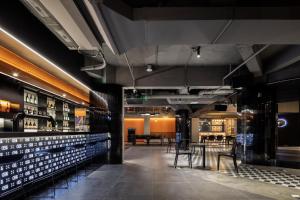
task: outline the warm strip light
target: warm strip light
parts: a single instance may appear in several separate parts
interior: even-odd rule
[[[88,86],[82,83],[82,82],[75,78],[71,75],[59,67],[51,61],[42,55],[26,44],[5,30],[1,27],[0,26],[0,31],[4,32],[7,35],[11,38],[19,43],[23,46],[25,47],[34,53],[47,62],[52,66],[57,69],[70,78],[85,88],[90,91],[92,91]]]
[[[39,53],[28,45],[24,43],[24,42],[20,40],[10,33],[1,27],[0,26],[0,31],[4,33],[11,38],[16,41],[20,44],[34,53],[47,62],[52,66],[57,69],[70,78],[76,82],[89,91],[94,93],[97,96],[101,98],[103,98],[89,87],[71,75],[70,74],[59,67],[54,63]],[[106,104],[107,106],[107,102],[105,100]]]
[[[23,72],[38,80],[46,83],[50,85],[55,88],[57,88],[85,101],[89,101],[88,93],[87,95],[86,95],[82,93],[82,90],[73,86],[68,83],[67,83],[62,80],[57,78],[51,74],[35,65],[22,58],[10,51],[5,48],[0,46],[0,61],[6,64],[10,67],[12,67],[18,69],[18,70]]]
[[[36,85],[20,79],[10,75],[2,72],[0,70],[0,74],[2,74],[9,77],[24,83],[39,89],[47,92],[50,94],[58,96],[60,96],[59,94],[55,93],[40,87]],[[68,99],[68,100],[73,102],[77,104],[79,104],[79,103],[70,99]]]
[[[123,120],[134,120],[132,121],[137,120],[144,120],[144,118],[126,118]]]

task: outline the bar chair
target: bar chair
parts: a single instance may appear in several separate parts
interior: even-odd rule
[[[199,142],[203,143],[207,142],[205,141],[208,140],[208,136],[204,135],[202,136],[201,137],[201,141]]]
[[[189,147],[185,147],[187,146],[182,142],[184,141],[179,141],[181,142],[176,143],[175,147],[176,153],[174,163],[174,167],[177,168],[177,163],[179,155],[187,155],[188,157],[188,163],[190,168],[192,168],[192,151],[187,148]]]
[[[30,198],[35,199],[42,199],[46,198],[55,199],[56,197],[56,190],[59,189],[69,189],[69,185],[68,178],[66,171],[67,171],[67,167],[65,167],[58,170],[51,172],[47,175],[43,176],[40,178],[35,179],[32,183],[36,183],[44,179],[49,178],[51,179],[51,184],[52,186],[48,188],[52,191],[52,195],[48,196],[50,195],[42,196],[44,195],[34,195],[30,196]],[[58,147],[58,148],[43,150],[38,151],[33,154],[35,154],[35,158],[47,156],[49,156],[51,160],[54,154],[59,154],[59,153],[67,150],[67,148],[65,147]],[[64,187],[57,187],[55,184],[55,176],[59,174],[62,173],[64,177],[64,179],[66,186]]]
[[[237,145],[236,140],[234,140],[232,146],[231,151],[227,152],[219,152],[218,155],[217,170],[219,170],[220,159],[222,156],[225,157],[231,157],[233,160],[234,166],[237,173],[238,173],[238,168],[236,159],[237,157],[236,153]]]
[[[173,138],[168,138],[167,149],[167,153],[171,152],[172,148],[174,145],[175,143],[176,145],[175,139]]]
[[[217,135],[216,138],[217,142],[220,144],[224,143],[224,136],[222,135]]]
[[[17,155],[13,155],[1,156],[0,159],[0,167],[1,169],[3,165],[3,169],[5,169],[4,165],[9,165],[16,164],[16,167],[20,162],[24,161],[24,154],[15,154]],[[16,168],[16,174],[18,178],[20,181],[20,186],[17,186],[16,188],[8,190],[9,191],[0,193],[0,199],[10,193],[17,190],[22,189],[22,196],[26,198],[27,194],[26,195],[26,191],[24,187],[23,175],[21,175],[21,171],[22,173],[23,169],[20,170],[17,166]]]
[[[215,135],[209,135],[208,138],[209,141],[212,142],[215,140]]]

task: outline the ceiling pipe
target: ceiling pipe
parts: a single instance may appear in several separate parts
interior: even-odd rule
[[[273,85],[282,83],[291,81],[295,81],[300,80],[300,77],[295,77],[297,78],[293,78],[281,80],[272,82],[268,82],[267,85]]]
[[[86,66],[81,68],[81,71],[90,71],[101,70],[105,68],[107,64],[105,60],[102,61],[105,61],[101,64],[92,65]]]
[[[100,70],[104,69],[107,65],[107,63],[102,52],[102,49],[97,52],[97,54],[93,55],[87,53],[83,51],[80,51],[80,49],[78,49],[78,53],[79,53],[88,57],[90,57],[96,60],[102,60],[102,63],[99,64],[89,65],[81,68],[81,71],[91,71]]]
[[[233,20],[231,18],[225,25],[221,31],[217,36],[211,43],[212,44],[213,44],[217,43],[219,39],[220,39],[230,26],[232,24]]]
[[[126,53],[124,53],[124,56],[129,69],[133,82],[133,89],[135,89],[135,79],[132,67],[130,64]]]
[[[209,95],[211,96],[207,95],[205,96],[193,95],[150,95],[145,98],[150,99],[198,99],[209,98],[213,96],[216,96],[214,95]]]
[[[233,70],[225,76],[223,78],[223,85],[225,84],[225,80],[233,74],[242,67],[246,64],[252,59],[262,52],[263,51],[271,45],[269,44],[264,45],[261,49],[260,49],[256,52],[254,53],[250,56],[244,61],[240,64]]]
[[[86,71],[87,74],[92,77],[98,79],[103,79],[104,77],[100,75],[93,72]]]
[[[155,90],[175,90],[184,89],[187,87],[181,86],[138,86],[134,87],[137,89],[141,89],[148,90],[146,89]],[[225,86],[189,86],[189,88],[190,90],[195,89],[201,89],[205,90],[210,89],[219,89],[217,88],[226,89],[232,89],[232,87],[228,85],[223,85]],[[128,87],[124,87],[124,89],[135,89],[131,86],[126,86]]]
[[[201,91],[197,94],[201,96],[202,95],[214,95],[212,94],[219,95],[223,95],[230,94],[234,92],[234,90],[228,90],[216,89],[218,90],[208,91]]]

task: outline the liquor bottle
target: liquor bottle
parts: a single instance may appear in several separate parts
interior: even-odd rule
[[[30,103],[31,101],[31,96],[32,95],[28,94],[28,101],[26,102]]]
[[[28,127],[29,125],[30,129],[32,126],[31,120],[30,119]]]
[[[28,126],[28,121],[29,120],[25,119],[25,124],[24,128],[27,128]]]
[[[26,102],[30,101],[29,100],[29,97],[27,92],[26,95],[25,103]]]
[[[30,103],[34,104],[35,102],[35,95],[32,95],[32,102]]]

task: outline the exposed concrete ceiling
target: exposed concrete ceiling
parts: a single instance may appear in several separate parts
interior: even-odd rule
[[[179,94],[179,89],[204,86],[213,91],[220,91],[220,86],[224,86],[224,77],[231,77],[233,69],[238,74],[243,70],[265,80],[271,79],[274,72],[286,70],[285,77],[289,77],[290,73],[297,71],[296,67],[299,67],[300,21],[299,2],[293,1],[269,1],[265,0],[259,1],[229,1],[223,0],[219,1],[209,0],[202,1],[190,0],[185,1],[175,0],[152,0],[148,1],[126,0],[91,0],[93,7],[101,17],[102,21],[105,25],[106,36],[109,35],[115,45],[119,55],[114,55],[108,45],[103,45],[104,55],[109,67],[114,67],[113,73],[115,82],[126,87],[155,89],[160,88],[176,88]],[[171,102],[168,97],[159,100],[150,98],[145,104],[161,106],[166,103],[171,104],[177,100],[176,106],[180,105],[179,98],[174,98]],[[198,105],[207,104],[224,99],[225,95],[217,95],[217,97],[204,101]],[[201,57],[197,59],[192,47],[200,46]],[[153,65],[153,71],[149,73],[144,69],[147,64]],[[188,97],[185,103],[190,104],[195,101]],[[236,70],[237,65],[242,70]],[[79,5],[81,1],[76,1]],[[277,75],[275,80],[279,80]]]
[[[234,66],[242,62],[242,58],[239,53],[235,45],[201,45],[200,53],[202,57],[198,58],[196,56],[196,52],[193,52],[191,45],[159,45],[155,46],[149,46],[138,48],[134,48],[127,51],[126,53],[131,63],[135,67],[144,67],[148,64],[151,64],[157,67],[184,66],[188,62],[188,66],[227,66],[231,65]],[[106,58],[109,63],[114,66],[120,66],[127,67],[125,60],[121,55],[113,55],[108,48],[104,48]],[[194,55],[189,59],[191,53]]]

